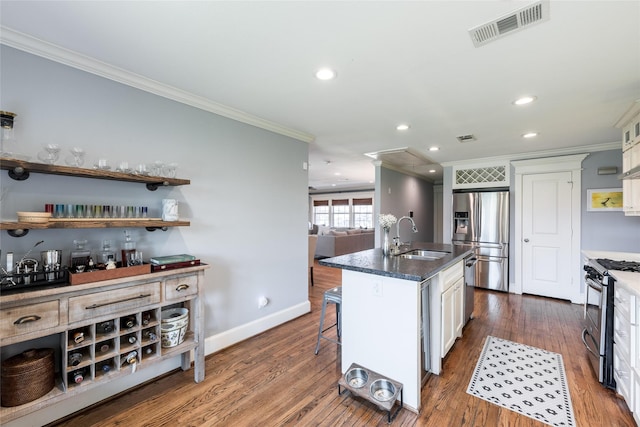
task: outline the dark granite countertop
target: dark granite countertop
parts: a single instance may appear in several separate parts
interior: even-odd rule
[[[405,245],[401,247],[400,253],[405,253],[415,249],[421,249],[450,252],[439,260],[428,260],[408,259],[393,255],[384,257],[380,248],[372,249],[320,260],[321,265],[349,270],[419,282],[433,276],[442,270],[473,253],[473,247],[465,245],[453,245],[424,242],[414,242],[410,245]]]

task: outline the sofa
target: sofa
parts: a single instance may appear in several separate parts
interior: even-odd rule
[[[320,258],[331,257],[360,251],[374,248],[375,238],[374,229],[356,229],[336,230],[322,229],[318,229],[318,237],[315,254],[315,258]]]

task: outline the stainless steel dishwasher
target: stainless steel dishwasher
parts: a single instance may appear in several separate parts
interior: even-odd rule
[[[465,324],[473,317],[474,303],[475,281],[475,268],[477,260],[476,255],[469,255],[465,260],[464,278],[465,288],[464,322]]]

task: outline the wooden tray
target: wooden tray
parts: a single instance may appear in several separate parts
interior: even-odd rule
[[[151,272],[151,268],[150,264],[143,264],[143,265],[127,267],[121,267],[110,270],[100,270],[88,272],[76,273],[69,272],[69,281],[71,285],[76,285],[114,279],[138,275],[146,274]]]

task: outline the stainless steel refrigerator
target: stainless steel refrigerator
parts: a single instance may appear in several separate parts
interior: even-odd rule
[[[508,189],[475,190],[453,191],[453,217],[454,218],[452,244],[466,244],[474,246],[477,260],[475,267],[475,286],[500,291],[508,291],[509,276],[508,272],[509,258],[509,194]]]

